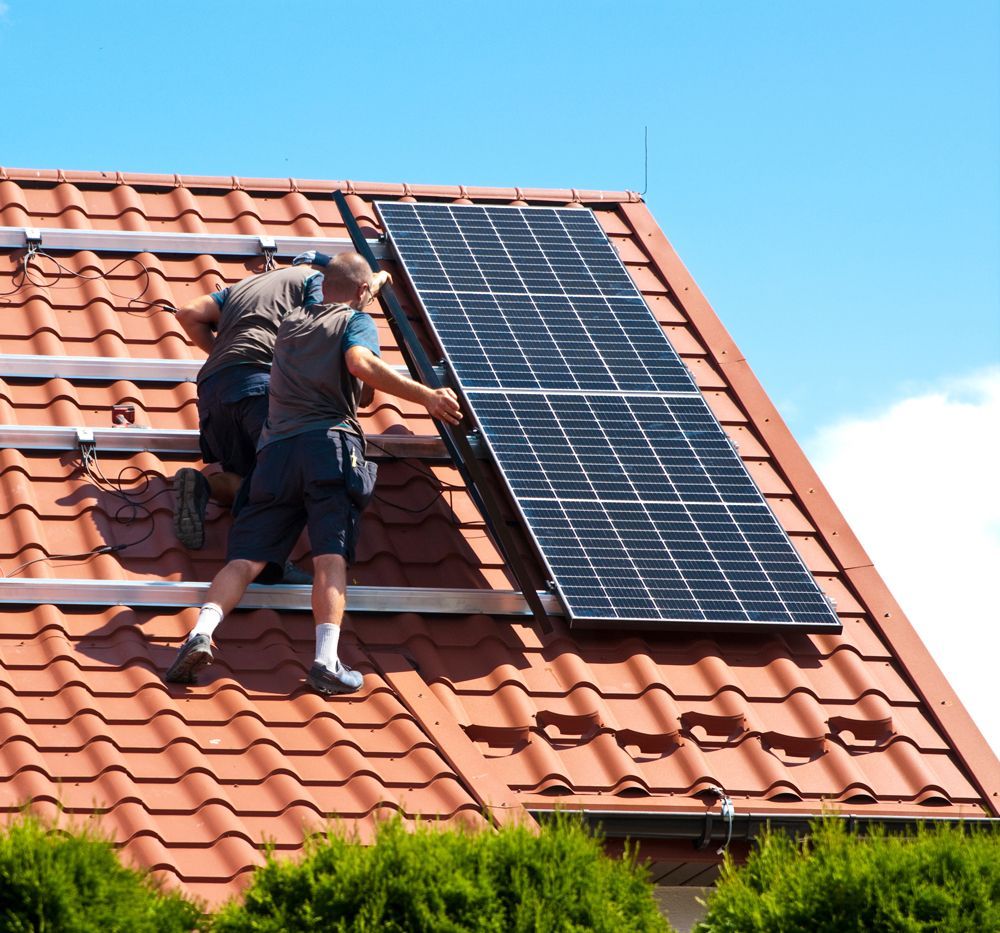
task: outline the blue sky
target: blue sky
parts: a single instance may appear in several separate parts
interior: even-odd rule
[[[670,2],[282,4],[251,2],[80,3],[0,1],[0,75],[6,112],[0,127],[0,164],[19,167],[636,190],[644,185],[643,127],[649,125],[648,205],[853,522],[874,522],[861,541],[881,541],[874,556],[903,567],[889,582],[917,624],[928,596],[910,588],[927,570],[905,555],[898,516],[949,498],[956,476],[974,459],[982,471],[960,481],[973,492],[987,554],[1000,556],[1000,508],[994,476],[1000,449],[975,445],[995,433],[1000,367],[1000,8],[995,2]],[[971,594],[968,611],[994,632],[1000,625],[995,599],[970,560],[941,586]],[[945,506],[916,533],[930,559],[978,538],[951,524]],[[877,457],[887,476],[879,488],[864,460]],[[901,472],[916,478],[908,500],[892,479]],[[910,401],[924,405],[926,420],[909,421]],[[876,519],[894,494],[900,511]],[[870,427],[890,446],[872,447]]]
[[[313,4],[292,15],[274,3],[91,3],[6,1],[0,23],[0,70],[8,108],[0,133],[0,160],[11,166],[611,189],[643,188],[643,127],[649,125],[649,206],[797,434],[1000,359],[1000,10],[995,3],[661,3]]]

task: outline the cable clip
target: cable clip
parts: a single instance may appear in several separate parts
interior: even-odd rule
[[[27,257],[32,256],[38,252],[42,243],[42,235],[39,229],[30,227],[24,228],[27,253]]]
[[[274,238],[270,236],[262,235],[258,237],[261,250],[264,260],[264,272],[272,271],[275,267],[276,242]]]
[[[735,807],[730,797],[723,795],[721,801],[721,809],[722,815],[727,824],[727,834],[724,843],[716,850],[716,854],[722,855],[732,840],[733,824],[735,813]]]
[[[727,832],[725,840],[721,846],[716,850],[716,854],[721,854],[727,849],[732,837],[735,808],[730,798],[721,787],[712,786],[705,789],[720,800],[722,818],[727,822]],[[695,843],[695,848],[704,849],[709,846],[712,834],[713,814],[709,809],[705,815],[705,827],[701,836]]]

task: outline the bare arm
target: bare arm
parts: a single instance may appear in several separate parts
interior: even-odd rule
[[[215,332],[213,326],[219,322],[220,309],[219,305],[211,295],[204,295],[177,310],[178,321],[196,346],[208,353],[212,350],[215,340]]]
[[[454,392],[450,388],[432,389],[398,373],[365,347],[353,346],[345,354],[347,366],[352,375],[371,387],[423,406],[433,418],[455,425],[461,421],[462,413]]]

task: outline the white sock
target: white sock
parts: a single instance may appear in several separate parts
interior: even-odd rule
[[[334,670],[338,662],[338,648],[340,632],[340,626],[332,623],[324,623],[316,626],[316,652],[315,663],[321,664],[329,670]]]
[[[207,603],[201,608],[196,625],[188,637],[192,637],[196,635],[206,635],[211,638],[217,626],[221,623],[223,616],[223,612],[220,606],[214,603]]]

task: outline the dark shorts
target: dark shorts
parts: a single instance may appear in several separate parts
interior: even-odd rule
[[[303,529],[308,527],[312,555],[339,554],[349,563],[353,562],[362,510],[373,494],[374,468],[364,460],[362,440],[343,431],[319,429],[269,444],[260,451],[249,485],[248,501],[236,517],[229,536],[227,560],[242,559],[267,562],[269,566],[259,579],[263,582],[271,582],[287,560]]]
[[[204,463],[219,463],[223,470],[245,477],[252,471],[256,460],[256,446],[268,413],[268,395],[264,392],[244,397],[230,404],[213,400],[206,404],[199,404],[200,426],[200,447]]]

